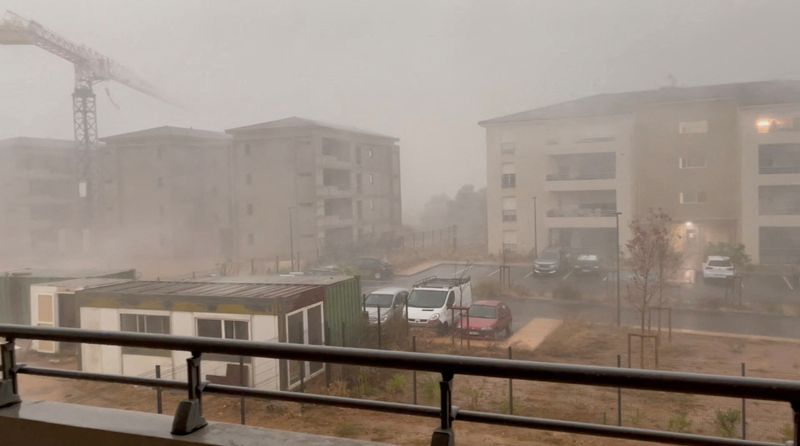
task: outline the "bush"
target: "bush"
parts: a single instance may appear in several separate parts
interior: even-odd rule
[[[785,423],[782,427],[781,432],[782,438],[782,442],[786,443],[787,442],[794,440],[794,429],[791,423]]]
[[[567,283],[562,282],[558,284],[558,285],[553,292],[553,299],[570,300],[580,300],[582,297],[581,293],[578,289]]]
[[[670,431],[680,433],[687,433],[691,432],[692,425],[692,421],[688,417],[686,411],[679,411],[669,420],[667,429]]]
[[[431,377],[421,382],[422,397],[424,401],[433,404],[439,402],[440,394],[439,381],[436,377]]]
[[[387,381],[386,388],[387,392],[396,395],[403,393],[407,387],[407,379],[405,375],[397,373],[391,376],[391,378]]]
[[[740,243],[726,242],[721,242],[717,243],[709,243],[706,249],[706,256],[714,255],[730,257],[731,261],[736,267],[741,268],[749,266],[751,262],[750,256],[746,253],[744,245]]]
[[[499,282],[495,280],[482,280],[476,284],[473,288],[473,295],[478,299],[483,299],[494,298],[498,297],[501,293]]]
[[[716,411],[715,424],[720,435],[729,438],[733,438],[737,436],[739,430],[741,417],[741,413],[738,409],[717,410]]]

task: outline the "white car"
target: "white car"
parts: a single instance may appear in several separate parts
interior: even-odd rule
[[[735,274],[735,269],[729,257],[723,256],[708,256],[707,260],[703,264],[703,280],[712,279],[731,279]]]

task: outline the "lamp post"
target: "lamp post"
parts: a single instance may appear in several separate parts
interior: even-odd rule
[[[290,206],[288,209],[289,215],[289,231],[290,253],[290,264],[291,264],[290,268],[292,272],[295,271],[295,256],[293,242],[293,214],[294,206]]]
[[[620,244],[620,231],[619,218],[622,213],[617,211],[615,212],[616,228],[616,293],[617,313],[616,318],[618,327],[622,326],[621,325],[621,306],[620,283],[620,253],[621,249]]]
[[[533,204],[533,226],[534,248],[534,260],[538,258],[538,226],[537,203],[537,196],[532,196]]]

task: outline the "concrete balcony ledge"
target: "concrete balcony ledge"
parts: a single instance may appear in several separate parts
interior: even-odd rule
[[[170,435],[172,416],[62,403],[41,401],[23,403],[0,409],[0,443],[7,445],[48,446],[74,445],[159,446],[175,445],[182,446],[246,446],[309,445],[332,446],[366,446],[383,444],[370,442],[259,428],[225,423],[209,422],[207,426],[191,434],[183,436]]]

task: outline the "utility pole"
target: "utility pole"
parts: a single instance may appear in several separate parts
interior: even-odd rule
[[[290,253],[290,266],[291,272],[295,272],[295,257],[293,239],[293,214],[294,206],[290,206],[288,209],[289,215],[289,231]]]
[[[620,253],[621,249],[620,244],[620,231],[619,218],[622,213],[617,211],[615,212],[616,226],[616,292],[617,314],[617,326],[620,327],[621,325],[621,306],[620,283]]]
[[[534,260],[538,258],[538,224],[537,201],[537,196],[532,196],[533,204],[533,226],[534,248]]]

